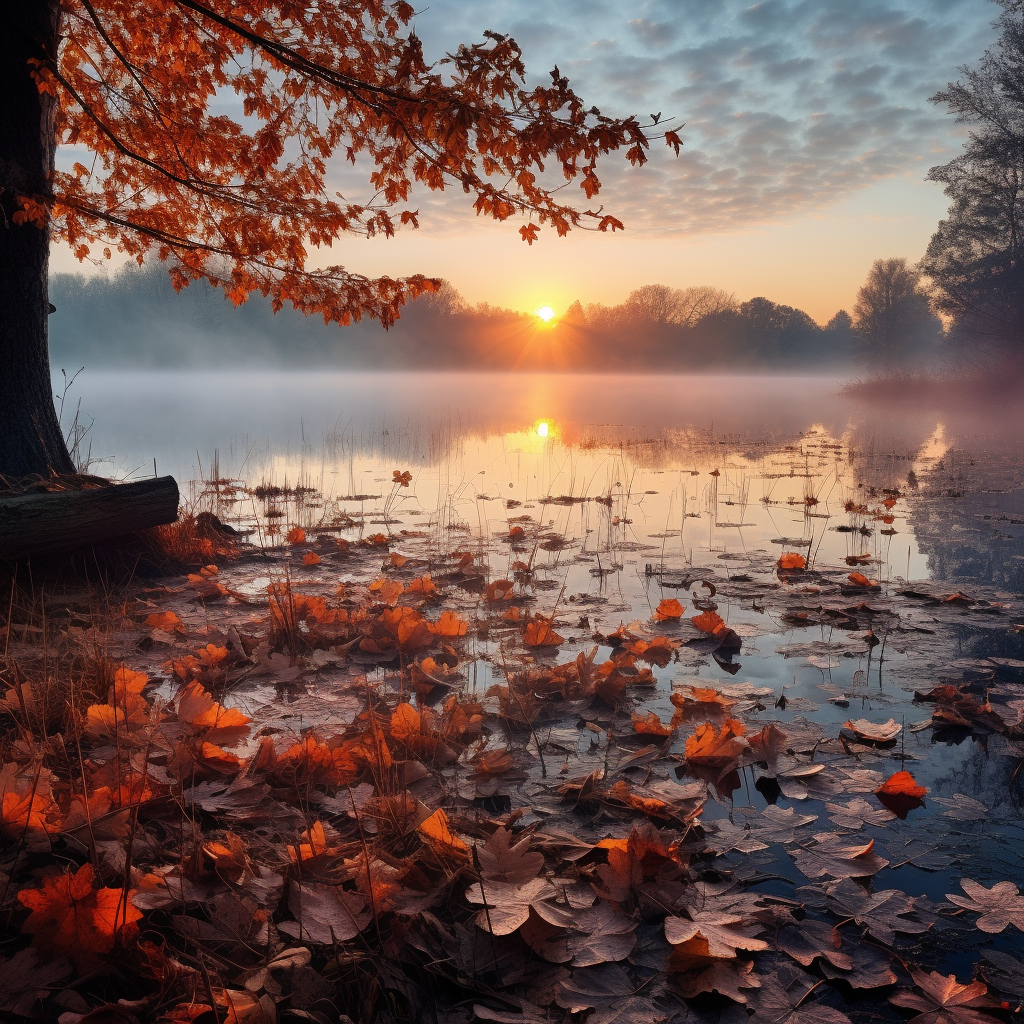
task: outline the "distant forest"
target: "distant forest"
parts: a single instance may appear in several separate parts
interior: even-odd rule
[[[469,306],[450,284],[407,305],[398,324],[388,332],[369,320],[344,328],[286,309],[274,315],[268,301],[255,297],[237,307],[211,287],[199,282],[176,294],[164,266],[142,267],[127,266],[108,278],[58,274],[51,278],[50,353],[54,366],[156,367],[257,365],[291,367],[566,370],[812,370],[848,365],[854,360],[857,339],[850,316],[842,310],[823,328],[803,311],[759,297],[739,304],[729,293],[710,287],[676,289],[655,285],[637,289],[619,306],[573,304],[554,324],[545,325],[532,315],[485,305]]]

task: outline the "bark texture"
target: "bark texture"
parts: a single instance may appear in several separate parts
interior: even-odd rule
[[[179,497],[177,485],[172,476],[91,489],[28,493],[8,498],[0,498],[0,559],[15,559],[38,552],[74,548],[118,537],[144,529],[176,521]]]
[[[40,94],[32,77],[30,61],[57,53],[59,8],[55,0],[15,0],[4,5],[0,20],[0,251],[0,474],[10,478],[74,471],[54,409],[50,372],[47,333],[49,229],[33,223],[16,224],[13,217],[19,210],[18,196],[45,198],[49,193],[55,146],[52,97]]]

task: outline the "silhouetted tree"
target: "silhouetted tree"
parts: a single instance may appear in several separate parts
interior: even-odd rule
[[[937,350],[942,331],[941,321],[931,312],[928,297],[922,287],[921,274],[902,257],[875,260],[864,285],[858,291],[854,309],[859,355],[864,362],[876,366],[906,366]]]
[[[932,97],[933,102],[946,104],[958,122],[972,126],[962,154],[949,163],[932,168],[928,178],[943,184],[952,206],[931,240],[920,268],[934,282],[936,307],[953,319],[954,333],[991,349],[1019,350],[1024,336],[1024,20],[1021,0],[997,0],[1005,10],[996,24],[1000,35],[975,69],[961,68],[963,78]]]
[[[776,303],[764,297],[756,297],[741,304],[738,309],[738,315],[745,328],[749,345],[764,363],[792,363],[808,356],[813,356],[816,347],[820,344],[821,328],[806,312],[787,305]]]

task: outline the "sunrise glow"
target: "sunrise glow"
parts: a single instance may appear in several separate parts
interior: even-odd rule
[[[543,305],[536,310],[535,314],[539,319],[545,323],[552,321],[555,316],[555,312],[549,305]]]
[[[537,435],[542,438],[547,438],[549,433],[549,424],[543,421],[538,424],[536,430]]]

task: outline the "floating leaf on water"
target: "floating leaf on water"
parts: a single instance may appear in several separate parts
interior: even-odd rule
[[[976,912],[981,915],[975,923],[979,930],[997,935],[1011,925],[1024,932],[1024,898],[1014,883],[1008,880],[997,882],[990,890],[972,879],[962,878],[960,884],[967,896],[960,896],[956,894],[946,894],[946,898],[961,908]]]

